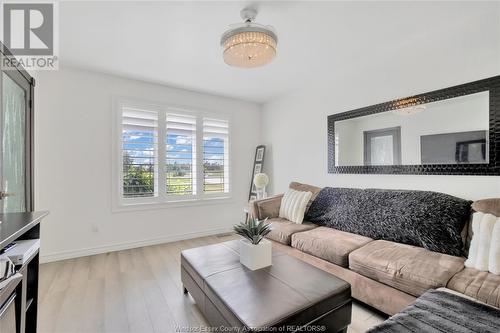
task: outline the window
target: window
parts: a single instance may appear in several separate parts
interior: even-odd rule
[[[203,172],[204,176],[203,181],[203,189],[204,193],[229,193],[229,125],[227,121],[208,118],[203,119]]]
[[[166,129],[166,189],[167,195],[181,196],[192,195],[196,195],[197,191],[196,172],[196,117],[177,114],[167,114]]]
[[[117,104],[119,129],[119,147],[117,167],[118,171],[118,205],[149,203],[160,203],[203,200],[213,198],[227,198],[230,193],[230,119],[218,117],[206,112],[193,112],[165,106],[142,105],[141,103],[121,102]]]
[[[157,176],[158,150],[157,146],[158,140],[158,114],[154,112],[130,108],[123,108],[122,123],[122,164],[123,186],[123,197],[127,198],[138,197],[153,197],[157,192]]]

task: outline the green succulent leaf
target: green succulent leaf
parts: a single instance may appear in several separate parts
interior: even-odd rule
[[[247,221],[234,226],[233,228],[236,233],[241,236],[248,240],[255,245],[259,244],[262,240],[271,230],[271,224],[267,223],[267,219],[261,220],[251,218]]]

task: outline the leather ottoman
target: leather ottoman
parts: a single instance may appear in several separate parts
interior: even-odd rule
[[[348,283],[332,275],[279,251],[273,250],[273,266],[253,271],[240,264],[238,250],[238,240],[181,251],[181,277],[185,292],[189,292],[211,326],[212,331],[249,331],[294,332],[303,330],[310,331],[337,332],[346,331],[351,319],[351,291]]]

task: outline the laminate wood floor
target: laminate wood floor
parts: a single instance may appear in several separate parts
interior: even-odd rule
[[[85,257],[44,264],[40,266],[38,329],[41,333],[58,332],[114,332],[119,333],[130,332],[189,332],[179,328],[191,327],[190,332],[202,332],[207,323],[190,296],[183,294],[180,276],[180,250],[236,239],[237,235],[212,236]],[[349,333],[360,333],[381,322],[385,318],[358,303],[354,303],[352,323],[349,329]]]

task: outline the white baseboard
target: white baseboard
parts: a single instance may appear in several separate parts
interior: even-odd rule
[[[199,237],[210,236],[220,234],[229,233],[233,230],[230,228],[217,228],[201,231],[181,234],[173,235],[150,239],[137,241],[118,243],[114,244],[74,250],[64,251],[40,255],[40,263],[45,263],[81,257],[105,253],[129,249],[172,242],[195,238]]]

